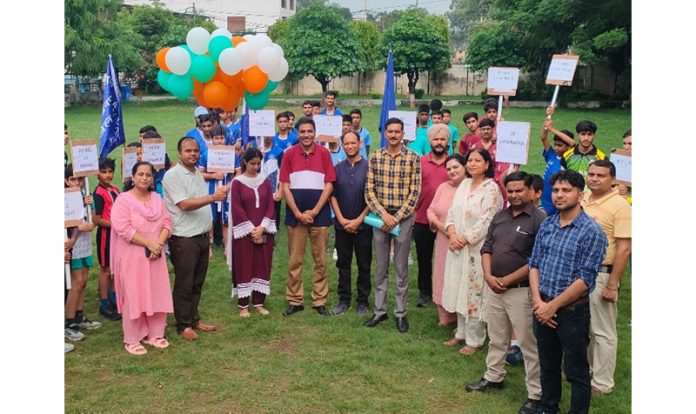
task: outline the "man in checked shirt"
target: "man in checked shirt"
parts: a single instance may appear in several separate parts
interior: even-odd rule
[[[529,281],[535,317],[533,327],[537,342],[540,366],[540,375],[542,391],[539,413],[558,413],[562,392],[561,363],[563,359],[565,375],[571,386],[571,404],[569,413],[575,414],[588,413],[591,399],[591,381],[588,358],[590,312],[589,295],[594,290],[597,274],[604,258],[608,244],[607,238],[600,227],[581,207],[585,180],[579,172],[564,169],[551,177],[552,191],[552,201],[558,212],[544,220],[538,230],[533,251],[529,261]]]
[[[377,150],[370,159],[365,194],[367,204],[372,212],[381,218],[384,224],[381,229],[373,228],[377,268],[375,285],[376,287],[374,315],[363,324],[368,327],[373,327],[388,318],[386,310],[390,248],[390,240],[394,238],[394,253],[396,296],[395,312],[396,326],[401,333],[407,332],[409,326],[406,316],[406,309],[408,285],[408,260],[414,220],[413,214],[421,189],[421,167],[418,154],[402,144],[404,125],[400,119],[390,118],[386,123],[385,135],[388,142],[387,146]],[[399,224],[400,228],[399,236],[390,235],[390,231]]]

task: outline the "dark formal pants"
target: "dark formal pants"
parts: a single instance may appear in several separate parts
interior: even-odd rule
[[[432,232],[428,224],[414,223],[413,234],[413,238],[415,242],[418,266],[418,288],[421,296],[432,297],[432,273],[434,244],[436,237],[436,233]]]
[[[357,303],[368,304],[368,300],[371,290],[370,268],[372,257],[372,246],[373,232],[371,226],[354,234],[338,229],[335,230],[335,245],[337,252],[337,260],[336,265],[339,274],[338,279],[338,293],[340,302],[351,303],[351,265],[353,252],[355,252],[358,274],[356,283],[357,291]]]
[[[570,305],[557,311],[556,319],[558,326],[554,329],[541,325],[535,318],[533,328],[537,341],[540,366],[540,375],[542,390],[541,406],[548,412],[555,413],[558,409],[562,394],[561,361],[563,365],[566,378],[571,385],[571,406],[568,414],[585,414],[589,412],[591,396],[591,379],[587,354],[589,342],[589,332],[590,312],[589,303]]]
[[[198,236],[190,237],[180,237],[172,235],[169,240],[170,254],[170,259],[174,268],[175,276],[173,291],[173,302],[177,331],[180,332],[188,327],[195,327],[200,320],[199,310],[198,309],[203,285],[205,281],[209,259],[209,243],[208,231]]]

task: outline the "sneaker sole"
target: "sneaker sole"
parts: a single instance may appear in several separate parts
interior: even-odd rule
[[[75,338],[65,335],[65,338],[70,340],[76,342],[84,340],[85,337],[84,336],[80,338]]]

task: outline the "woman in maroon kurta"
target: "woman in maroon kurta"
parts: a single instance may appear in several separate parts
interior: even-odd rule
[[[265,298],[270,292],[270,275],[274,243],[274,236],[276,232],[274,199],[270,182],[265,175],[259,173],[263,155],[257,148],[249,148],[245,152],[241,161],[242,174],[233,180],[231,190],[231,222],[233,236],[232,249],[232,277],[233,285],[232,296],[237,296],[241,317],[249,317],[249,297],[255,310],[264,315],[270,313],[263,307]]]

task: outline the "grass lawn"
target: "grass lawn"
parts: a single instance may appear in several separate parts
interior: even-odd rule
[[[172,346],[164,351],[150,348],[144,357],[131,356],[123,349],[121,324],[99,318],[96,288],[97,268],[91,269],[87,293],[86,314],[104,324],[100,330],[86,331],[87,339],[76,344],[76,350],[65,355],[65,412],[92,412],[155,413],[163,412],[230,413],[301,412],[305,413],[346,412],[380,412],[515,413],[526,398],[523,366],[509,367],[504,390],[487,393],[466,393],[463,385],[479,380],[485,370],[486,347],[470,358],[459,355],[456,348],[447,348],[440,343],[452,336],[451,328],[437,327],[437,312],[432,305],[424,309],[414,307],[417,296],[417,266],[409,267],[410,282],[408,316],[411,327],[407,334],[397,333],[391,313],[389,320],[372,329],[364,328],[353,308],[343,315],[322,318],[311,309],[311,257],[308,250],[305,262],[305,311],[288,318],[282,317],[287,267],[286,227],[280,225],[272,270],[271,293],[266,304],[272,315],[264,317],[254,313],[250,319],[239,318],[235,300],[230,300],[231,282],[221,249],[214,249],[200,306],[203,321],[218,325],[218,331],[189,343],[175,334],[173,315],[169,317],[168,336]],[[154,124],[166,141],[170,159],[176,161],[176,141],[193,126],[193,105],[176,102],[127,103],[123,109],[127,142],[137,141],[140,126]],[[618,319],[619,345],[615,387],[612,395],[593,397],[591,413],[631,413],[631,281],[629,269],[622,285]],[[553,119],[559,128],[573,130],[578,120],[591,119],[599,126],[596,144],[606,152],[621,145],[621,136],[631,123],[630,110],[559,110]],[[72,139],[98,139],[101,106],[67,108],[64,115]],[[503,111],[507,120],[532,122],[532,137],[528,166],[522,169],[542,174],[544,167],[538,135],[544,118],[543,109],[512,109]],[[372,134],[374,148],[380,144],[377,126],[380,107],[363,107],[364,125]],[[337,304],[337,270],[329,254],[330,293],[327,308]],[[472,110],[482,112],[480,107],[460,106],[450,108],[461,136],[464,130],[461,115]],[[568,410],[570,390],[565,383],[562,411]],[[389,309],[394,305],[394,282],[389,285]],[[120,166],[113,183],[120,187]],[[96,177],[89,180],[92,190],[96,184]],[[289,108],[271,106],[267,109],[285,110]],[[120,161],[120,150],[111,154]],[[296,116],[302,112],[294,106]]]

